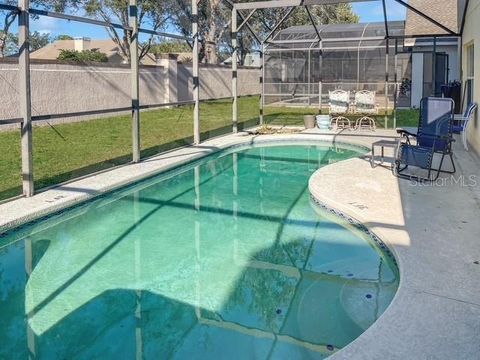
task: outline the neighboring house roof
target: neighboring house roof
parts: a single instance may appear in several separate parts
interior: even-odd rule
[[[98,39],[78,38],[80,39],[66,40],[57,40],[31,53],[30,58],[35,59],[56,60],[62,50],[75,50],[79,51],[86,50],[91,50],[95,49],[107,55],[108,63],[116,64],[120,64],[124,62],[122,57],[120,48],[116,45],[114,41],[110,39]],[[155,55],[148,53],[141,59],[141,64],[146,65],[154,65],[157,63]],[[187,62],[192,57],[191,53],[180,53],[177,60]]]
[[[408,4],[455,32],[458,31],[457,17],[458,7],[457,0],[409,0]],[[436,25],[423,17],[408,9],[407,12],[405,32],[405,35],[446,34],[446,31]]]
[[[52,60],[57,59],[60,54],[61,50],[76,50],[80,51],[97,49],[98,51],[107,54],[108,62],[113,63],[122,63],[123,59],[120,54],[120,49],[111,39],[99,40],[93,40],[82,38],[84,39],[64,40],[57,40],[31,53],[30,57],[33,59],[41,59]]]

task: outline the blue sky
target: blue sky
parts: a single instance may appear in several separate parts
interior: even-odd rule
[[[77,23],[59,19],[44,17],[40,17],[39,19],[32,21],[31,26],[33,31],[48,33],[54,36],[61,34],[67,34],[73,37],[85,36],[94,39],[109,38],[104,28],[92,25]],[[383,10],[381,1],[373,1],[369,2],[359,2],[352,5],[354,10],[360,17],[360,22],[366,22],[383,21]],[[387,6],[388,20],[404,20],[406,11],[404,7],[393,0],[387,0]],[[174,32],[174,29],[169,29],[170,32]]]
[[[375,1],[373,2],[361,2],[352,4],[354,10],[360,17],[360,22],[367,22],[384,21],[382,1]],[[387,16],[389,21],[401,20],[405,20],[406,10],[404,6],[400,4],[393,0],[387,0],[386,3],[387,12]]]

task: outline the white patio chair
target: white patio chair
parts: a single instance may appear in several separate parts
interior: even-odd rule
[[[348,113],[350,104],[350,92],[343,90],[335,90],[333,91],[329,91],[329,113],[332,117],[331,121],[331,125],[335,130],[340,129],[351,129],[351,123],[349,119],[344,116]]]
[[[477,103],[469,103],[464,114],[455,114],[454,119],[456,123],[453,127],[453,133],[460,134],[461,136],[463,146],[466,151],[468,151],[467,134],[467,130],[469,122],[474,117],[475,111],[477,108]]]
[[[376,128],[375,120],[370,116],[374,115],[378,115],[378,106],[376,102],[376,91],[362,90],[355,93],[354,114],[362,116],[356,121],[355,128],[358,130],[362,129],[366,129],[374,131]]]

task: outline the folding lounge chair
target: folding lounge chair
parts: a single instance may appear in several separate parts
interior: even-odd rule
[[[356,130],[364,129],[368,129],[374,131],[376,128],[375,120],[369,116],[374,115],[378,115],[378,107],[376,103],[376,92],[374,91],[362,90],[355,93],[355,99],[354,114],[362,116],[356,121],[355,128]]]
[[[460,124],[454,124],[453,129],[453,133],[457,134],[461,134],[462,142],[465,150],[468,151],[467,136],[466,132],[468,125],[469,121],[473,118],[475,111],[477,108],[477,103],[470,103],[467,107],[465,113],[460,116],[454,115],[454,122],[460,122]]]
[[[331,122],[332,127],[336,130],[339,129],[350,129],[351,125],[350,120],[344,116],[348,113],[350,104],[350,92],[342,90],[336,90],[332,91],[329,91],[329,113],[332,117]]]
[[[417,133],[414,134],[402,129],[397,129],[397,132],[402,136],[398,144],[395,156],[395,163],[393,167],[394,173],[398,177],[417,180],[435,181],[439,176],[440,172],[449,173],[455,173],[455,165],[453,159],[452,149],[453,135],[452,136],[453,126],[454,104],[453,99],[445,98],[428,97],[421,100],[420,109],[420,118]],[[415,167],[427,170],[427,177],[422,177],[406,172],[409,166]],[[453,171],[442,170],[445,156],[450,156]],[[439,165],[437,169],[433,168],[432,165],[435,153],[441,155]],[[413,139],[417,139],[415,145],[410,141]],[[431,172],[436,172],[433,177]]]

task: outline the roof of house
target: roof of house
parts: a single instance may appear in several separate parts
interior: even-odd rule
[[[458,32],[458,16],[457,18],[458,7],[457,0],[437,0],[433,1],[429,0],[409,0],[408,4],[455,32]],[[447,32],[440,27],[409,9],[407,11],[405,33],[407,35],[421,35],[432,34],[430,35],[446,34]]]

